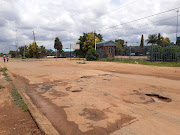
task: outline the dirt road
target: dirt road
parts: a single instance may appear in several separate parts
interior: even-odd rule
[[[43,60],[14,60],[5,65],[13,75],[15,79],[19,81],[20,85],[26,85],[26,92],[33,102],[50,121],[60,134],[65,135],[128,135],[179,135],[180,123],[180,68],[173,68],[149,66],[116,63],[98,62],[87,62],[87,64],[77,64],[77,61],[72,61],[64,59],[59,59],[56,61],[53,59],[47,59]]]

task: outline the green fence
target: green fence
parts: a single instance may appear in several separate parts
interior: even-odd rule
[[[149,56],[151,61],[179,61],[180,59],[180,47],[175,45],[169,45],[165,47],[160,46],[158,45],[154,45],[153,47],[152,45],[149,51],[150,51],[150,56]]]

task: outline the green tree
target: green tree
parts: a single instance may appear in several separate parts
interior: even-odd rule
[[[9,53],[11,56],[11,58],[15,58],[16,56],[16,51],[9,51]]]
[[[95,48],[94,35],[93,31],[92,33],[88,33],[88,34],[84,43],[83,48],[82,48],[85,53],[90,49],[93,48]],[[99,43],[100,41],[100,39],[96,36],[95,35],[96,43]]]
[[[161,45],[162,43],[162,38],[160,33],[158,33],[157,45]]]
[[[118,44],[117,48],[121,50],[124,46],[124,40],[122,39],[118,39],[114,41],[118,43]]]
[[[156,44],[158,39],[157,34],[151,34],[153,35],[149,35],[147,41],[147,43],[151,43],[152,45]]]
[[[144,47],[144,38],[142,34],[141,40],[140,47]]]
[[[168,37],[164,37],[160,35],[162,34],[158,33],[157,45],[166,45],[170,44],[170,39]]]
[[[103,36],[100,34],[95,33],[95,36],[99,38],[100,42],[103,40]]]
[[[0,57],[3,57],[5,55],[2,53],[0,53]]]
[[[36,42],[33,42],[33,43],[29,45],[28,49],[28,53],[25,54],[29,55],[27,56],[31,58],[35,55],[36,55],[36,59],[39,51],[39,47]]]
[[[47,51],[45,47],[46,46],[41,45],[43,46],[40,46],[40,52],[42,53],[46,53]]]
[[[54,48],[58,50],[60,54],[61,51],[62,52],[63,45],[62,44],[59,38],[57,37],[56,36],[54,43]]]
[[[87,47],[87,40],[89,40],[88,34],[91,34],[89,33],[83,33],[83,36],[80,36],[79,41],[75,44],[80,44],[80,50],[78,50],[78,54],[83,57],[85,57],[86,54],[88,49],[84,49]],[[92,33],[91,32],[92,37],[92,41],[91,39],[92,44],[94,44],[95,44],[94,39],[94,34],[97,40],[98,38],[98,42],[103,40],[103,36],[100,34],[94,33],[96,34]],[[85,45],[85,41],[86,43],[86,47],[84,47]],[[93,46],[95,45],[91,45]],[[97,44],[97,41],[96,42]]]
[[[28,46],[26,44],[25,46],[21,46],[17,49],[19,50],[18,53],[19,55],[24,56],[24,52],[25,50],[25,54],[28,50]]]
[[[164,45],[170,45],[170,39],[167,37],[163,38],[165,37],[161,37],[161,44]]]

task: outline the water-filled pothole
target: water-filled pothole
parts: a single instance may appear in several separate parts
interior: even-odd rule
[[[149,96],[156,102],[171,102],[172,100],[170,98],[161,96],[157,94],[146,94],[144,95]]]

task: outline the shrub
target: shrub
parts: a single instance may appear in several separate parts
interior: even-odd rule
[[[86,55],[86,60],[89,61],[93,61],[98,60],[99,56],[98,50],[97,52],[94,48],[93,48],[89,50],[88,51]]]

